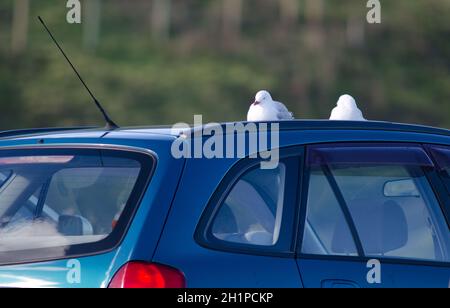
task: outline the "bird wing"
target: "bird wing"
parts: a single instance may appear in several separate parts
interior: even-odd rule
[[[363,115],[362,111],[359,109],[356,110],[357,117],[358,119],[364,121],[366,120]]]
[[[277,117],[279,121],[280,120],[293,120],[294,118],[293,113],[291,112],[281,112],[283,113],[278,113]]]
[[[340,118],[339,111],[337,107],[333,109],[331,114],[330,116],[330,120],[339,120]]]
[[[274,101],[275,107],[278,112],[277,116],[279,120],[286,119],[294,119],[293,113],[288,110],[286,106],[282,103],[280,102]]]
[[[276,109],[280,112],[289,112],[289,111],[286,106],[282,103],[281,102],[273,101],[273,102],[275,105]]]
[[[346,111],[346,113],[348,120],[355,121],[364,121],[365,119],[360,109],[356,108],[357,109],[354,109]]]

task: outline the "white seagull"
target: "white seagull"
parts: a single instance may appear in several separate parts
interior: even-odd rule
[[[346,94],[347,95],[342,95],[339,99],[337,103],[337,107],[334,108],[330,116],[330,120],[353,121],[366,121],[361,111],[357,106],[355,99],[351,96]]]
[[[294,119],[293,113],[288,110],[285,105],[279,102],[273,100],[269,92],[263,90],[256,94],[255,99],[253,103],[250,107],[247,117],[247,121],[252,122],[266,122],[271,121],[290,120]]]

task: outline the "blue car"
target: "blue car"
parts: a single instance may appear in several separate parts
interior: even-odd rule
[[[287,121],[279,123],[279,159],[273,168],[262,168],[263,157],[247,146],[243,157],[174,157],[173,144],[182,138],[206,142],[205,138],[195,134],[200,128],[174,130],[170,128],[52,129],[0,132],[0,287],[15,287],[208,288],[272,288],[450,287],[450,131],[431,127],[380,122]],[[239,133],[224,132],[225,137],[238,138]]]

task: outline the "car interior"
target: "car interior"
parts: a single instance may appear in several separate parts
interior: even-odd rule
[[[264,170],[256,169],[247,173],[236,182],[225,200],[214,220],[212,233],[218,239],[229,242],[262,246],[272,246],[277,243],[281,226],[281,221],[283,209],[284,194],[285,168],[284,164],[280,164],[279,167],[273,170]]]
[[[137,179],[140,169],[135,166],[124,166],[119,163],[115,167],[113,163],[107,166],[95,164],[84,166],[78,162],[23,164],[17,163],[0,165],[0,251],[7,251],[58,246],[63,246],[100,241],[111,233],[114,227],[114,222],[123,210],[130,196]]]
[[[348,209],[362,245],[365,256],[376,257],[405,258],[421,260],[438,261],[449,261],[449,244],[444,230],[439,229],[447,224],[442,219],[441,209],[432,189],[425,176],[416,170],[410,173],[402,167],[388,166],[388,167],[379,166],[375,167],[359,167],[335,168],[334,177]],[[333,191],[328,186],[326,176],[316,170],[316,175],[311,178],[310,189],[309,208],[302,249],[303,253],[309,254],[357,256],[355,241],[350,230],[348,221],[341,210]],[[388,184],[390,194],[386,195]],[[399,186],[393,187],[393,183]]]

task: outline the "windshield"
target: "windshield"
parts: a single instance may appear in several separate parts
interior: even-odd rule
[[[148,166],[139,155],[134,155],[107,150],[61,150],[23,151],[9,151],[0,153],[0,261],[9,262],[13,260],[2,260],[2,256],[20,256],[28,258],[50,258],[68,256],[74,251],[80,251],[76,246],[92,243],[100,243],[114,233],[119,227],[123,230],[124,223],[119,225],[127,207],[136,205],[136,194],[140,194],[145,171],[148,171]],[[104,246],[99,244],[96,250]],[[81,249],[84,253],[89,250]]]

